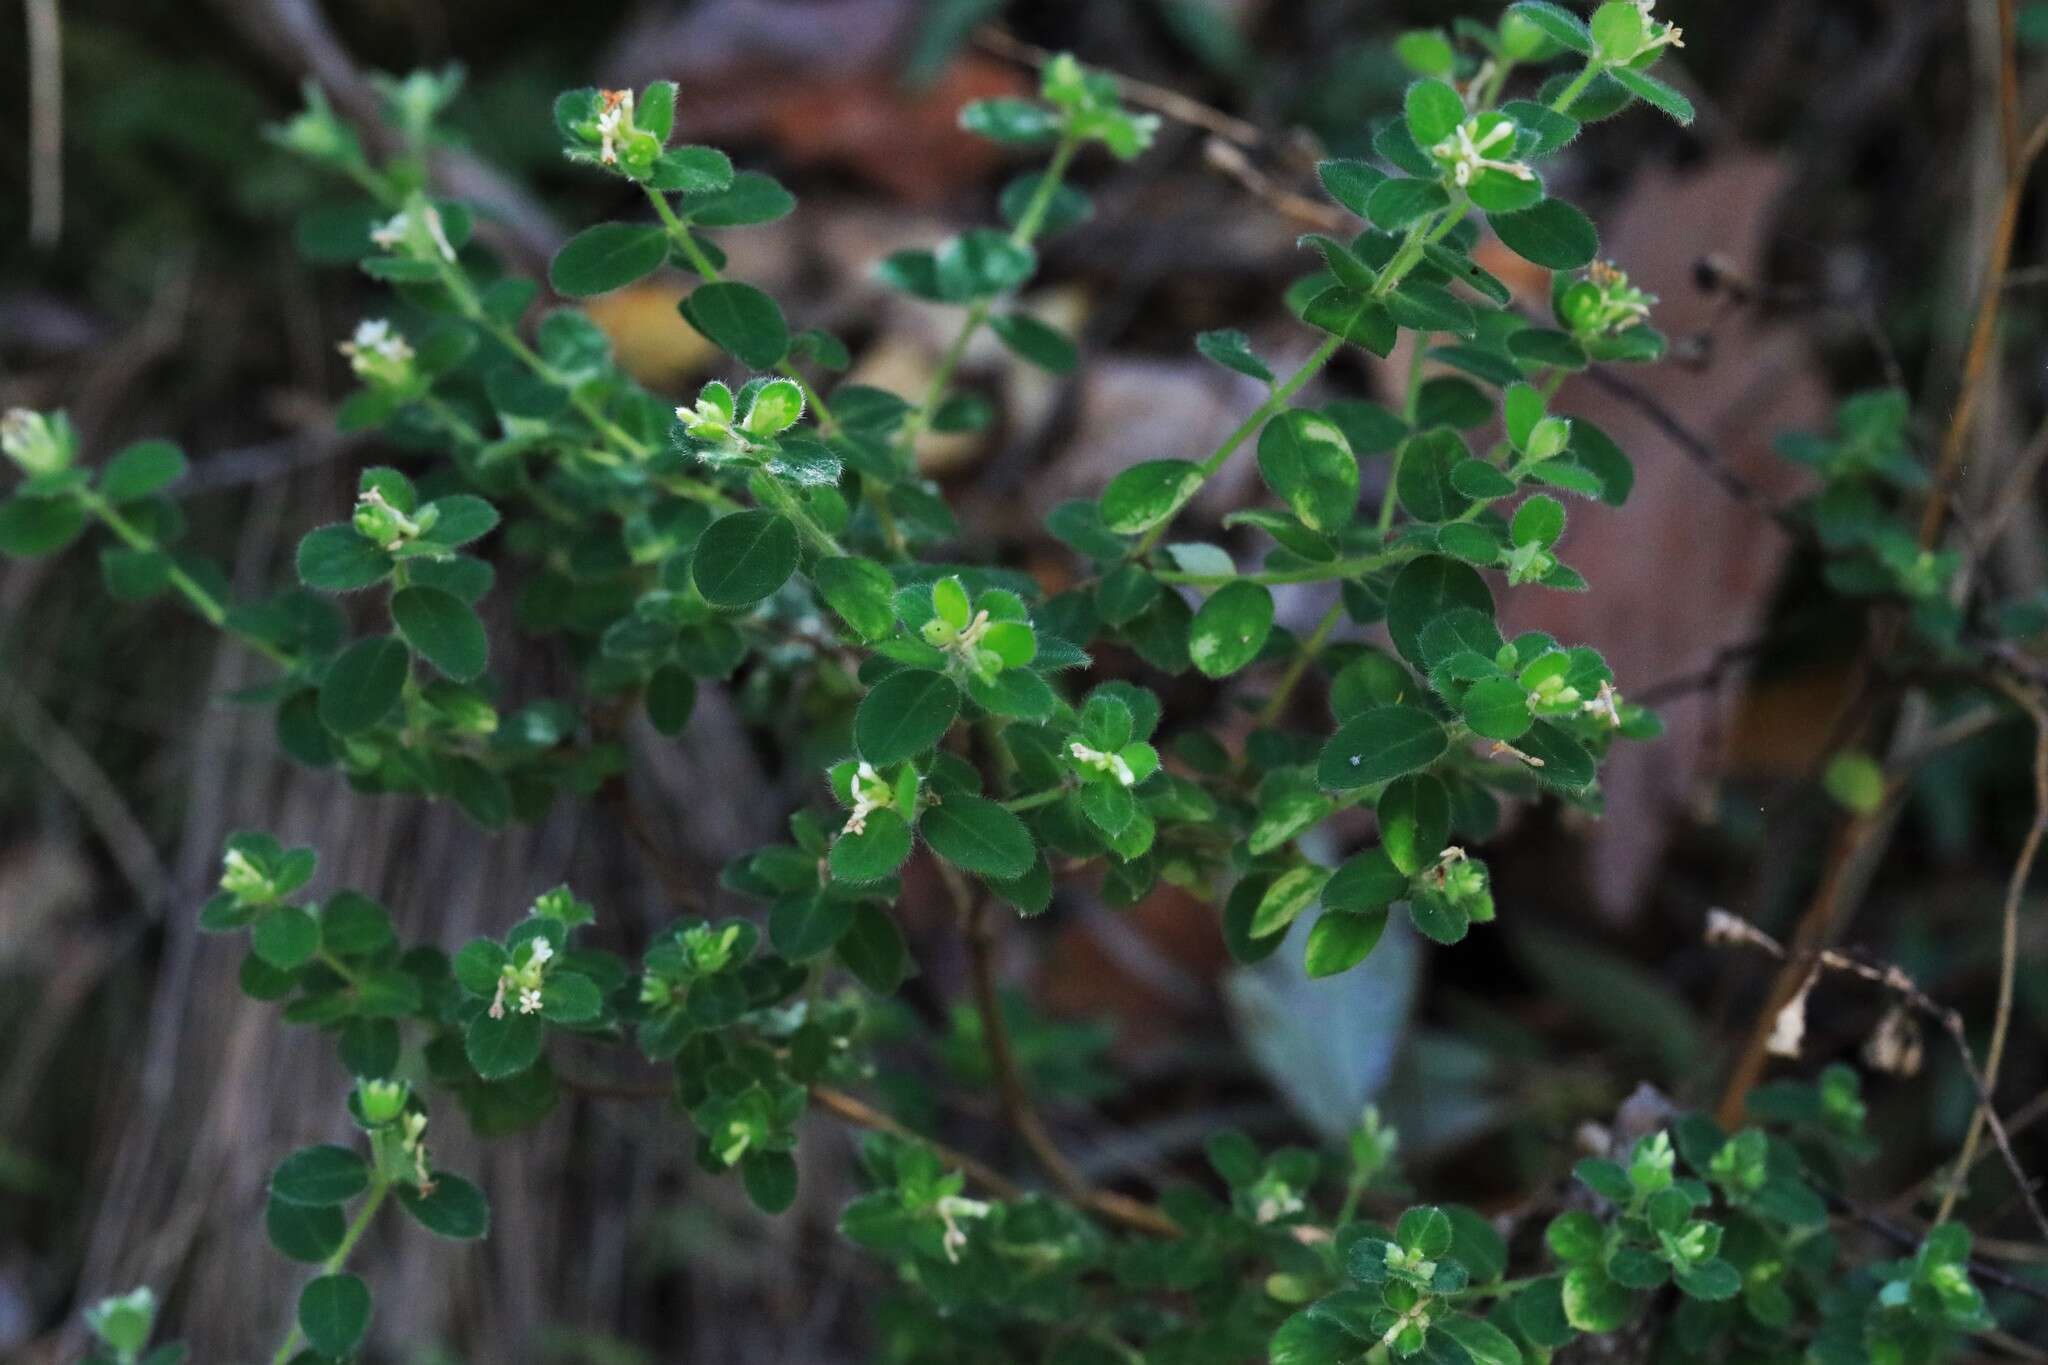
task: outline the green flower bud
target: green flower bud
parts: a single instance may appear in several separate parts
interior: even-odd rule
[[[144,1285],[122,1295],[105,1298],[85,1310],[84,1318],[89,1330],[124,1362],[133,1360],[146,1344],[152,1331],[158,1306],[152,1290]]]
[[[0,450],[27,474],[33,477],[61,472],[71,467],[76,457],[77,437],[65,413],[44,414],[24,408],[14,408],[0,418]]]
[[[361,161],[360,144],[353,130],[336,116],[324,93],[315,82],[308,80],[302,85],[306,108],[283,124],[268,129],[271,139],[284,148],[312,160],[333,165],[350,166]]]
[[[371,1127],[381,1127],[393,1122],[405,1111],[410,1095],[409,1084],[400,1080],[358,1078],[357,1086],[357,1100],[364,1122]]]

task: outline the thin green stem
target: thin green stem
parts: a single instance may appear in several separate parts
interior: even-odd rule
[[[239,629],[230,623],[228,608],[207,589],[166,555],[166,582],[188,601],[195,611],[212,626],[231,634],[275,663],[288,668],[295,664],[294,658],[268,641]],[[81,504],[130,549],[146,553],[163,553],[156,541],[133,524],[111,504],[93,492],[80,492]]]
[[[694,271],[709,284],[721,281],[722,274],[690,233],[688,224],[675,213],[665,194],[643,184],[643,191],[659,217],[671,240],[682,252]],[[791,361],[785,360],[777,364],[777,371],[798,384],[808,409],[814,413],[821,429],[828,435],[838,429],[838,422],[823,396]]]
[[[465,317],[487,332],[538,377],[565,390],[573,407],[597,432],[635,462],[644,461],[651,452],[650,447],[605,415],[599,404],[567,382],[544,358],[531,349],[511,326],[488,312],[466,275],[455,262],[439,261],[441,279]]]
[[[367,1197],[333,1253],[320,1265],[321,1276],[336,1274],[344,1266],[379,1209],[390,1188],[390,1181],[381,1175],[374,1175]],[[305,1342],[304,1333],[295,1320],[282,1343],[272,1358],[271,1365],[285,1365]]]
[[[774,503],[777,510],[794,522],[798,530],[816,549],[830,557],[842,557],[845,552],[833,536],[822,528],[804,505],[800,497],[771,476],[763,476],[753,481],[754,492],[765,501]]]
[[[1340,1229],[1350,1224],[1355,1219],[1358,1207],[1369,1184],[1369,1179],[1354,1177],[1348,1181],[1345,1194],[1338,1211],[1334,1226]]]
[[[1269,586],[1342,580],[1356,577],[1402,562],[1422,552],[1416,548],[1404,546],[1367,555],[1351,557],[1295,569],[1271,570],[1231,574],[1205,574],[1171,570],[1154,570],[1152,576],[1163,583],[1201,588],[1218,587],[1237,582],[1251,582]]]
[[[1543,1277],[1539,1276],[1527,1276],[1467,1287],[1443,1297],[1453,1302],[1467,1302],[1504,1297],[1520,1291]]]
[[[1011,240],[1014,245],[1029,246],[1042,227],[1044,218],[1080,145],[1077,139],[1068,137],[1061,140],[1011,233]]]
[[[1066,795],[1069,789],[1065,786],[1059,786],[1000,803],[1005,809],[1015,813],[1031,810],[1051,804]]]
[[[1288,406],[1295,394],[1336,355],[1345,342],[1344,336],[1332,334],[1201,464],[1202,482],[1218,473],[1232,454],[1271,418]],[[1428,246],[1440,240],[1470,211],[1470,199],[1461,198],[1460,203],[1412,224],[1394,256],[1382,270],[1368,297],[1375,301],[1385,299],[1421,261]],[[1167,515],[1146,532],[1132,552],[1132,559],[1143,559],[1166,533],[1174,518],[1200,488],[1199,483],[1180,499]],[[1276,581],[1315,581],[1311,579],[1282,579]]]
[[[916,443],[928,430],[966,352],[992,311],[993,299],[985,298],[974,301],[937,365],[918,406],[909,415],[896,443],[902,465],[908,470],[914,466]],[[1080,145],[1076,138],[1062,137],[1023,212],[1008,237],[1013,246],[1029,248],[1043,226],[1044,218]]]
[[[1560,93],[1550,106],[1553,112],[1566,114],[1578,98],[1604,69],[1604,64],[1596,58],[1589,58],[1587,64],[1580,72]]]
[[[1217,473],[1239,447],[1275,415],[1288,406],[1293,396],[1322,369],[1344,344],[1343,336],[1332,334],[1326,338],[1302,365],[1268,396],[1199,466],[1203,482]],[[1156,544],[1170,526],[1174,516],[1198,491],[1199,484],[1178,501],[1173,509],[1147,532],[1130,554],[1132,559],[1142,559]]]
[[[1310,636],[1303,644],[1276,685],[1275,690],[1258,715],[1257,724],[1262,727],[1271,726],[1279,719],[1293,691],[1325,646],[1332,632],[1345,613],[1341,600],[1328,610]]]

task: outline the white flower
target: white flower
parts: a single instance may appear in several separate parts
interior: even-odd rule
[[[1078,761],[1087,766],[1112,775],[1122,786],[1129,787],[1134,785],[1136,780],[1134,772],[1120,753],[1110,753],[1095,749],[1079,740],[1073,740],[1070,745],[1070,753]]]
[[[863,833],[868,817],[873,811],[893,805],[893,793],[870,763],[862,760],[850,786],[855,803],[843,828],[844,833],[856,835]]]
[[[542,996],[540,990],[531,988],[521,989],[519,1000],[519,1013],[524,1014],[533,1014],[539,1012],[542,1007]]]
[[[551,960],[555,954],[552,944],[546,937],[533,939],[530,951],[529,964],[534,967],[542,966]]]
[[[1586,713],[1605,716],[1611,728],[1619,728],[1622,722],[1618,712],[1618,705],[1622,697],[1609,681],[1603,681],[1594,698],[1581,702],[1581,710]]]
[[[408,244],[413,228],[412,218],[408,212],[402,211],[370,231],[370,240],[381,249],[395,253]],[[434,248],[446,260],[452,262],[456,259],[456,252],[447,236],[442,218],[437,209],[429,205],[422,210],[422,223]]]
[[[340,343],[338,349],[350,359],[352,370],[361,377],[398,379],[415,354],[403,335],[394,330],[388,320],[379,318],[361,320],[350,340]]]
[[[410,227],[409,215],[400,212],[372,229],[369,235],[373,244],[388,252],[394,251],[404,243]]]
[[[964,1218],[980,1219],[986,1217],[990,1210],[990,1205],[984,1202],[947,1194],[937,1201],[935,1209],[945,1228],[941,1244],[950,1263],[958,1264],[960,1250],[967,1244],[967,1235],[957,1220]]]
[[[1534,180],[1534,172],[1522,162],[1489,158],[1486,154],[1503,141],[1512,143],[1516,135],[1515,124],[1505,120],[1498,122],[1487,133],[1475,140],[1472,132],[1477,120],[1468,118],[1432,150],[1436,157],[1451,162],[1454,182],[1461,187],[1467,186],[1483,170],[1496,170],[1522,180]]]
[[[625,132],[633,114],[633,93],[629,90],[607,90],[601,92],[602,106],[597,122],[601,142],[600,161],[606,165],[617,164],[617,142]]]

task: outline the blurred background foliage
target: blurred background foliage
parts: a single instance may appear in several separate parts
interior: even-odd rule
[[[294,232],[329,191],[260,136],[312,74],[352,113],[369,108],[365,73],[460,63],[469,75],[447,179],[529,271],[565,230],[624,209],[615,192],[559,162],[546,110],[561,87],[678,78],[680,136],[719,145],[798,190],[800,213],[750,240],[735,266],[853,344],[859,378],[908,388],[935,360],[943,324],[872,289],[865,270],[887,251],[990,216],[1009,167],[952,125],[964,99],[1025,87],[1017,42],[1076,53],[1242,120],[1232,137],[1176,122],[1137,166],[1089,170],[1097,217],[1051,249],[1041,305],[1082,337],[1087,362],[1070,381],[1022,374],[976,352],[968,378],[999,416],[931,457],[981,550],[1057,584],[1071,569],[1039,517],[1132,460],[1204,449],[1254,401],[1194,356],[1196,330],[1241,325],[1279,354],[1307,349],[1277,300],[1301,265],[1284,196],[1309,189],[1315,156],[1359,152],[1406,82],[1389,39],[1499,6],[1419,0],[732,0],[569,5],[514,0],[67,0],[61,5],[63,226],[55,243],[30,245],[29,45],[0,41],[0,405],[69,406],[95,453],[159,433],[192,451],[195,535],[253,587],[283,581],[296,536],[343,506],[355,466],[390,453],[331,431],[344,368],[332,345],[381,295],[369,280],[306,262]],[[1768,979],[1762,965],[1702,945],[1704,909],[1721,904],[1781,931],[1810,894],[1834,808],[1821,779],[1841,719],[1872,700],[1845,692],[1868,623],[1825,592],[1818,568],[1624,395],[1574,384],[1561,402],[1627,435],[1642,474],[1633,506],[1575,533],[1574,557],[1602,589],[1529,624],[1605,647],[1631,696],[1662,703],[1672,730],[1611,777],[1608,819],[1595,828],[1536,810],[1504,829],[1494,864],[1503,921],[1451,952],[1393,937],[1361,972],[1310,984],[1285,950],[1256,971],[1230,969],[1210,913],[1171,890],[1121,913],[1074,884],[1010,954],[1021,1057],[1088,1176],[1107,1182],[1201,1177],[1200,1138],[1226,1121],[1269,1141],[1334,1142],[1371,1101],[1399,1128],[1412,1184],[1502,1211],[1547,1186],[1639,1083],[1706,1105]],[[198,946],[189,923],[224,831],[252,823],[336,853],[335,879],[382,895],[412,933],[454,944],[565,876],[600,906],[616,946],[635,947],[672,914],[662,876],[700,877],[808,799],[819,755],[777,749],[802,723],[741,680],[674,743],[639,733],[624,799],[505,837],[283,766],[267,734],[217,699],[247,678],[212,634],[166,607],[110,603],[84,558],[0,569],[0,1356],[58,1361],[80,1301],[148,1279],[201,1359],[231,1359],[274,1337],[292,1274],[261,1243],[261,1178],[278,1151],[320,1133],[342,1079],[231,996],[231,952]],[[1677,65],[1703,116],[1690,132],[1641,118],[1596,127],[1565,170],[1678,344],[1643,390],[1766,501],[1798,488],[1769,450],[1775,429],[1822,426],[1834,397],[1893,381],[1914,393],[1924,448],[1948,413],[1997,195],[1996,6],[1983,0],[1813,0],[1775,6],[1664,0],[1688,43]],[[875,1274],[829,1233],[851,1186],[844,1140],[808,1143],[803,1202],[770,1225],[700,1178],[654,1106],[581,1100],[479,1166],[503,1211],[492,1245],[476,1251],[377,1244],[379,1360],[838,1360],[864,1356]],[[1972,732],[1919,769],[1904,818],[1843,933],[1988,1028],[2001,884],[2031,813],[2026,734],[2016,724]],[[912,879],[903,913],[924,975],[875,1021],[905,1065],[885,1098],[913,1123],[966,1110],[954,1142],[1003,1155],[970,1014],[948,1009],[962,971],[941,895]],[[1985,470],[2008,467],[2048,409],[2042,215],[2029,203],[1981,438]],[[1874,1197],[1913,1189],[1959,1141],[1971,1095],[1954,1057],[1931,1045],[1921,1074],[1866,1083],[1885,1153],[1862,1180]],[[641,377],[674,391],[715,364],[660,281],[598,301],[597,316]],[[2037,1114],[2048,1079],[2048,929],[2030,897],[2005,1111]],[[1859,1054],[1884,1002],[1846,983],[1816,991],[1802,1073]],[[2048,581],[2041,505],[2029,497],[1990,565],[2006,598],[2033,602]],[[1964,1206],[2020,1274],[2041,1275],[2048,1249],[2000,1243],[2014,1192],[1990,1162]],[[1394,368],[1354,355],[1327,381],[1332,394],[1385,394]],[[2041,95],[2048,4],[2019,6],[2029,92]],[[1174,719],[1231,714],[1227,696],[1183,682],[1165,695]],[[2033,1168],[2048,1166],[2047,1121],[2019,1139]],[[1308,591],[1281,606],[1294,624],[1321,611]]]

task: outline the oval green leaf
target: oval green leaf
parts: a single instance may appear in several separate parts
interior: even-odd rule
[[[903,669],[883,679],[862,699],[854,718],[854,741],[862,757],[878,767],[902,761],[930,749],[946,733],[958,711],[962,699],[958,687],[941,673],[922,669]]]
[[[483,673],[488,659],[488,645],[483,625],[473,610],[459,598],[437,587],[413,586],[402,589],[392,597],[391,611],[395,626],[408,645],[447,677],[460,682],[471,681]]]
[[[1028,830],[1019,817],[994,802],[980,797],[952,795],[923,815],[918,828],[935,852],[963,870],[1003,879],[1019,877],[1029,870],[1038,853]]]
[[[1429,766],[1448,749],[1449,737],[1442,724],[1427,712],[1404,704],[1370,709],[1343,725],[1324,748],[1318,762],[1318,780],[1328,790],[1348,790],[1386,781]]]
[[[795,571],[798,561],[798,540],[794,525],[786,518],[762,509],[729,514],[708,526],[698,541],[690,571],[699,592],[713,607],[746,608],[775,592]]]

